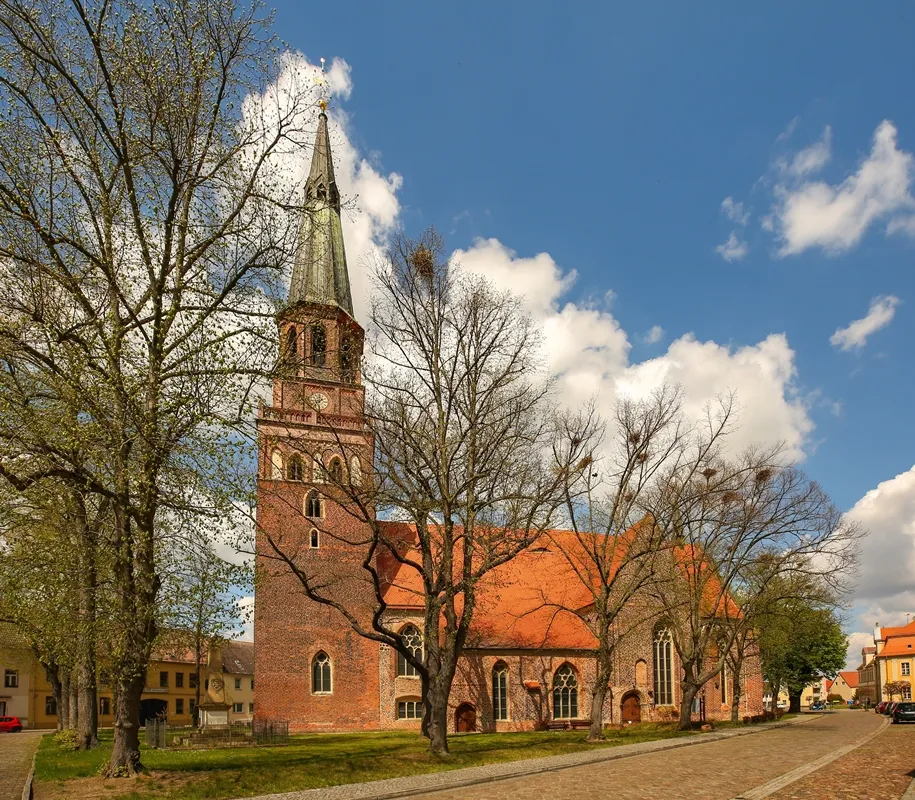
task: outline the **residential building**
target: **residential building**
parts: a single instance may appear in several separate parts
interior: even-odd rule
[[[872,653],[866,653],[872,648],[865,648],[862,652],[862,664],[858,667],[859,679],[858,693],[862,697],[866,697],[874,703],[892,699],[912,699],[913,670],[915,670],[915,619],[903,626],[891,627],[882,627],[877,624],[874,629],[874,645]],[[899,694],[890,695],[886,690],[886,683],[903,683],[903,691]]]
[[[253,718],[255,709],[254,690],[254,661],[253,642],[231,641],[209,649],[207,658],[205,687],[206,695],[201,704],[201,723],[203,727],[239,722],[250,722]]]
[[[17,716],[24,727],[31,727],[33,716],[31,709],[30,699],[33,676],[32,664],[34,657],[31,651],[12,626],[0,623],[0,673],[3,677],[3,682],[0,686],[0,716]]]
[[[354,317],[326,114],[322,110],[305,196],[305,212],[285,310],[277,316],[282,359],[273,387],[271,404],[258,412],[259,454],[255,666],[258,697],[255,716],[289,721],[293,731],[419,728],[422,711],[419,676],[406,659],[388,646],[358,635],[335,609],[305,599],[299,579],[276,556],[274,544],[289,546],[298,562],[319,574],[338,600],[370,631],[375,594],[362,566],[364,551],[348,542],[365,541],[368,532],[340,502],[327,474],[356,483],[371,477],[373,444],[364,413],[365,392],[359,371],[365,333]],[[583,620],[592,597],[576,577],[558,546],[574,549],[577,540],[570,532],[552,531],[535,546],[493,572],[478,588],[475,619],[451,689],[449,724],[454,731],[530,729],[548,720],[588,717],[595,670],[596,639]],[[607,722],[672,719],[680,700],[679,665],[668,626],[633,605],[619,621],[628,634],[615,654],[615,668],[604,715]],[[384,579],[385,623],[398,629],[417,653],[422,651],[422,587],[416,572],[403,565],[414,557],[415,528],[398,522],[382,521],[387,538],[401,542],[405,553],[397,560],[382,548],[374,565]],[[704,686],[693,709],[711,719],[730,718],[733,687],[727,674]],[[741,716],[762,713],[762,681],[758,658],[754,653],[744,663]]]
[[[826,702],[828,694],[832,681],[825,676],[821,676],[820,678],[807,685],[802,692],[801,697],[801,704],[802,708],[818,702]]]
[[[847,671],[840,671],[832,683],[828,690],[828,694],[835,695],[840,695],[846,703],[852,702],[857,696],[857,692],[859,684],[859,674],[857,670],[851,670]]]

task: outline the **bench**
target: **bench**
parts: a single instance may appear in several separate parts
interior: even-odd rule
[[[590,720],[584,719],[572,719],[570,720],[549,720],[546,724],[546,729],[551,731],[560,730],[586,730],[590,729],[591,724]]]

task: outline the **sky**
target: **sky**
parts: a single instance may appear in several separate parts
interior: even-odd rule
[[[392,232],[438,227],[457,261],[526,296],[528,310],[543,326],[546,355],[569,405],[597,395],[608,410],[618,395],[643,393],[665,381],[681,383],[692,412],[722,392],[735,391],[740,405],[740,441],[783,440],[789,452],[850,516],[870,530],[846,627],[851,636],[849,665],[855,666],[875,624],[902,624],[915,610],[915,376],[910,348],[915,338],[915,113],[909,90],[915,69],[909,33],[915,28],[915,6],[907,2],[771,2],[763,4],[643,2],[630,4],[515,2],[305,4],[277,2],[273,27],[288,49],[273,91],[314,91],[318,60],[324,56],[337,179],[349,205],[344,226],[357,318],[367,309],[367,264]],[[289,169],[304,171],[310,152],[293,155]]]

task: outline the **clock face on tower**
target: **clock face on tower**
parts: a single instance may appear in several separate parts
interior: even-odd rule
[[[320,392],[314,392],[309,399],[309,403],[314,410],[321,411],[328,407],[329,401],[326,395]]]

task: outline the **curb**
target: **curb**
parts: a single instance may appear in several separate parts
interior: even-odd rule
[[[21,800],[32,800],[33,796],[33,784],[35,769],[35,764],[37,756],[37,747],[36,751],[33,755],[31,767],[22,790]]]
[[[821,718],[824,714],[806,714],[790,721],[769,723],[713,733],[699,733],[677,739],[662,739],[649,742],[536,759],[536,765],[524,760],[432,773],[411,778],[422,784],[408,787],[390,786],[394,782],[404,780],[397,778],[374,782],[347,784],[250,797],[237,800],[309,800],[320,797],[324,800],[346,800],[350,798],[361,800],[390,800],[539,774],[652,753],[660,752],[747,735],[757,734]],[[484,769],[488,766],[506,768],[493,774],[467,776],[466,771]],[[590,757],[575,758],[585,754]]]
[[[902,796],[901,800],[915,800],[915,779],[913,779],[908,788]]]

